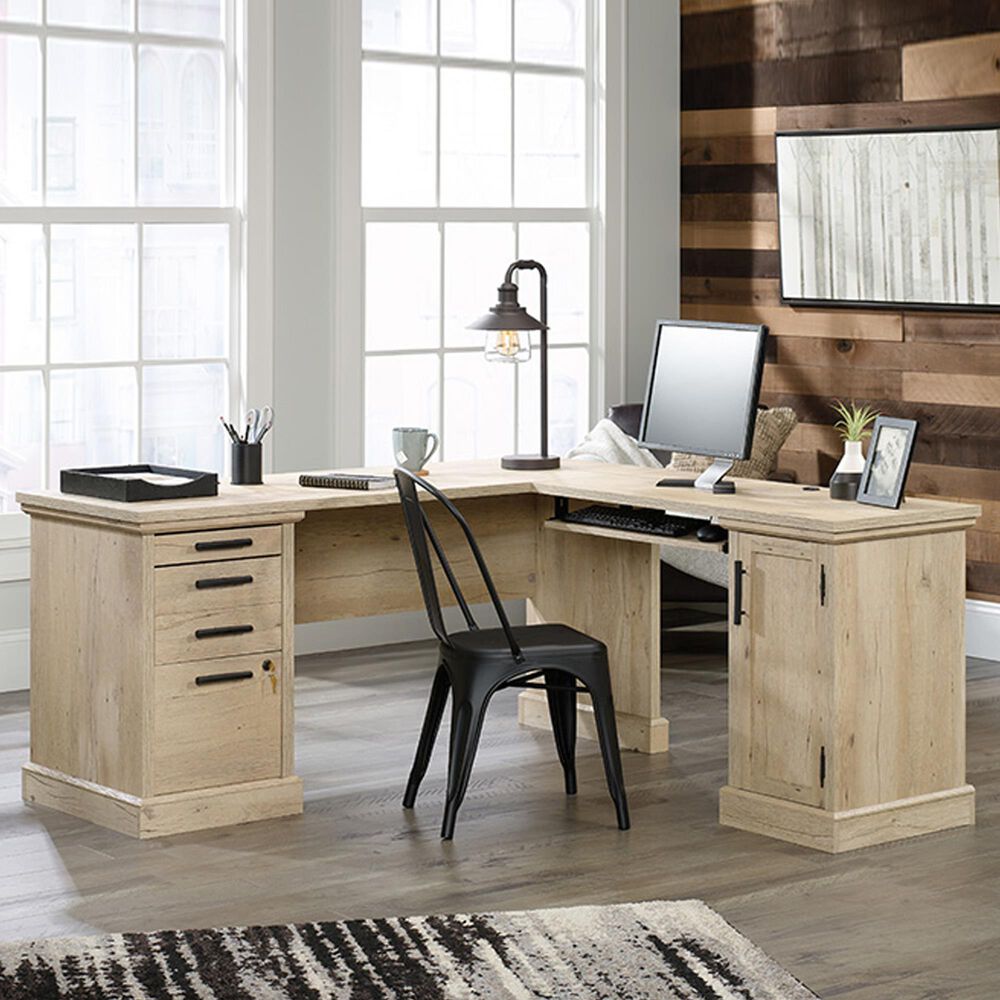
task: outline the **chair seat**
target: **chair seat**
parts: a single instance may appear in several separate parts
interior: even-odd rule
[[[551,657],[562,658],[575,655],[584,656],[602,655],[607,651],[604,643],[567,625],[555,623],[546,623],[512,627],[513,634],[527,660],[539,662]],[[465,631],[449,635],[449,642],[457,652],[482,657],[495,656],[511,660],[511,652],[509,644],[502,628]]]

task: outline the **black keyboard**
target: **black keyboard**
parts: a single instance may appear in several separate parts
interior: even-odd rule
[[[562,515],[560,519],[570,523],[581,524],[674,538],[690,534],[705,522],[701,520],[680,517],[666,512],[641,508],[613,507],[598,505],[590,505]]]

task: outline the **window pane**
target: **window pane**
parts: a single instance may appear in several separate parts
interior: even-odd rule
[[[222,357],[227,355],[229,299],[229,231],[227,225],[146,225],[143,231],[142,298],[143,356],[147,358],[177,358]]]
[[[42,431],[44,420],[44,386],[41,372],[0,372],[0,513],[17,510],[14,498],[16,491],[40,488],[43,484],[43,468]]]
[[[40,199],[40,163],[41,149],[39,123],[41,119],[41,57],[39,43],[35,39],[0,33],[0,205],[38,203]]]
[[[123,44],[72,40],[53,40],[48,42],[47,187],[49,204],[123,204],[131,202],[133,193],[132,76],[131,47]]]
[[[198,205],[219,205],[223,199],[224,126],[224,85],[221,53],[171,47],[142,47],[139,55],[139,200],[145,204]]]
[[[0,21],[10,21],[39,22],[41,15],[41,0],[4,0],[0,5]]]
[[[589,342],[590,261],[589,228],[586,223],[525,223],[520,226],[518,257],[538,260],[545,266],[548,275],[550,343]],[[520,277],[522,291],[521,304],[531,309],[537,298],[537,277],[534,272],[525,272]]]
[[[118,361],[135,359],[137,352],[137,233],[134,225],[53,225],[51,229],[50,260],[51,357],[53,362]]]
[[[364,49],[430,54],[436,52],[436,0],[362,0],[362,43]]]
[[[584,0],[516,0],[515,13],[515,58],[520,61],[562,65],[583,66],[586,33]]]
[[[37,225],[0,225],[0,365],[19,365],[45,363],[45,349],[46,263],[42,227]],[[0,449],[4,439],[0,436]]]
[[[446,205],[504,206],[511,203],[510,150],[510,74],[501,71],[441,68],[441,202]]]
[[[366,226],[365,301],[365,347],[370,351],[428,348],[438,348],[440,340],[440,236],[437,224],[380,224]]]
[[[497,289],[503,280],[506,269],[515,257],[513,224],[507,223],[464,224],[445,225],[445,344],[451,347],[466,347],[482,345],[484,341],[483,331],[467,330],[468,324],[487,312],[497,299]]]
[[[222,0],[143,0],[139,0],[139,28],[143,31],[215,38],[221,37],[223,29],[222,17],[223,9]]]
[[[582,206],[586,204],[585,135],[585,90],[583,81],[577,78],[518,73],[515,78],[515,203],[520,206]]]
[[[441,50],[444,55],[509,61],[511,55],[511,0],[441,0]]]
[[[371,357],[366,359],[365,403],[365,464],[393,465],[392,428],[399,426],[424,427],[437,433],[439,414],[439,360],[436,354],[419,355]],[[431,461],[441,458],[438,453]]]
[[[225,466],[225,447],[228,440],[218,421],[219,415],[227,413],[227,370],[224,364],[174,365],[145,367],[143,371],[143,406],[142,461],[183,468],[222,471]]]
[[[112,28],[131,29],[132,0],[48,0],[47,19],[50,24],[69,25],[96,28]]]
[[[371,206],[425,206],[435,204],[435,148],[436,142],[435,69],[424,66],[406,66],[365,62],[363,66],[362,177],[362,203]]]
[[[487,362],[481,351],[466,353],[454,353],[445,355],[445,380],[443,452],[448,461],[497,456],[512,452],[514,439],[514,365]]]
[[[59,471],[64,468],[110,464],[124,464],[136,461],[137,393],[135,368],[126,367],[52,371],[50,375],[50,483],[59,484]]]
[[[564,454],[581,441],[589,427],[589,362],[587,348],[556,348],[549,352],[548,378],[549,388],[549,453],[556,455]],[[517,366],[519,406],[519,451],[537,455],[540,446],[539,375],[539,353],[534,351],[529,362]]]

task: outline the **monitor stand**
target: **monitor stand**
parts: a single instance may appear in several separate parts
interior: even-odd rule
[[[668,478],[658,481],[656,485],[660,487],[671,487],[694,488],[708,490],[718,494],[730,494],[735,492],[735,484],[728,481],[723,481],[723,477],[731,468],[734,462],[730,459],[715,459],[712,465],[707,469],[696,479],[692,480],[672,479]]]

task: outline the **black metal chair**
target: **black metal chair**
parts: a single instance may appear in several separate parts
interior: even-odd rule
[[[512,628],[469,524],[448,497],[426,481],[401,468],[394,472],[428,618],[440,645],[440,663],[434,679],[419,742],[403,800],[404,807],[412,808],[427,768],[450,690],[452,698],[452,720],[446,801],[441,838],[452,839],[456,817],[465,795],[489,699],[499,690],[510,687],[545,689],[557,751],[564,773],[566,794],[573,795],[577,789],[575,759],[577,691],[584,690],[591,696],[608,787],[616,809],[619,829],[626,830],[630,825],[620,757],[606,645],[564,624],[544,624]],[[439,541],[418,499],[418,486],[429,493],[455,518],[467,541],[499,619],[500,628],[480,629],[475,621]],[[428,539],[468,626],[468,630],[449,634],[444,626]]]

